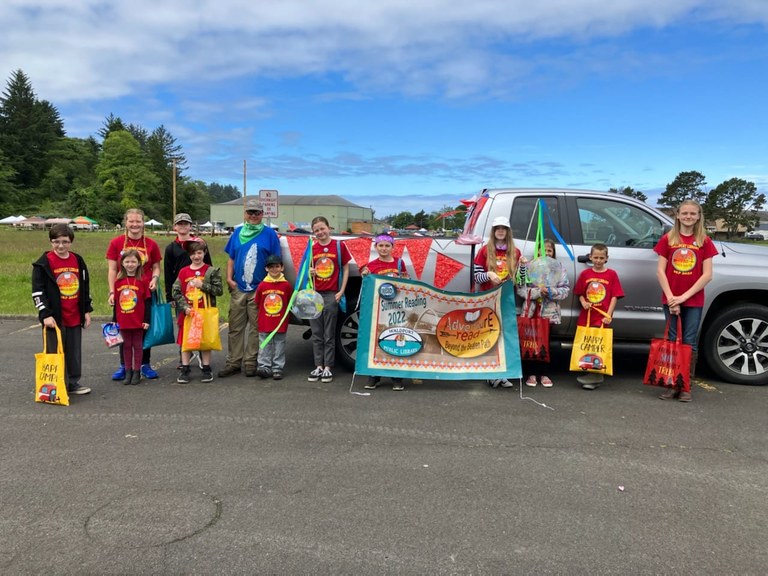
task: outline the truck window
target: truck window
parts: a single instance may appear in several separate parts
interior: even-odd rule
[[[608,246],[625,247],[652,248],[658,241],[663,233],[663,224],[658,218],[636,206],[601,198],[578,198],[577,203],[582,235],[582,244],[590,245],[596,243],[603,243]]]
[[[540,198],[544,200],[555,226],[561,234],[565,235],[561,221],[557,198],[551,197],[538,197],[530,196],[528,197],[519,197],[514,200],[510,221],[514,237],[520,239],[532,241],[535,240],[537,222],[532,220],[533,215],[537,202]],[[544,224],[545,236],[551,235],[548,221],[545,214],[544,219]]]

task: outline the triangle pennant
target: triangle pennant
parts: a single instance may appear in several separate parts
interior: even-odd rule
[[[450,281],[454,279],[457,274],[464,269],[464,265],[460,262],[442,254],[438,253],[437,257],[434,282],[434,286],[440,289],[444,289]]]
[[[406,245],[410,259],[413,265],[418,279],[421,280],[427,258],[428,258],[432,242],[432,238],[426,237],[428,238],[410,239],[406,240]]]

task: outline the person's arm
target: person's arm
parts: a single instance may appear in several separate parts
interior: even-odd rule
[[[231,257],[228,259],[226,272],[227,276],[226,280],[229,287],[231,291],[236,290],[237,288],[237,284],[233,278],[234,274],[234,261]]]
[[[54,328],[56,324],[46,290],[45,273],[43,267],[38,265],[34,265],[32,276],[32,296],[33,302],[38,312],[39,321],[47,328]]]
[[[613,314],[618,298],[614,296],[610,299],[610,303],[607,312],[607,316],[603,316],[602,321],[603,325],[610,325],[612,321]]]
[[[209,295],[220,296],[223,294],[223,285],[221,273],[219,268],[209,267],[206,272],[201,286],[201,290]]]
[[[175,260],[173,253],[175,241],[173,241],[165,248],[165,255],[163,263],[163,267],[164,277],[166,302],[172,302],[172,285],[175,280],[174,274]]]
[[[159,261],[152,264],[152,277],[149,283],[149,287],[150,291],[156,291],[161,272],[160,267],[160,263]]]
[[[344,294],[348,280],[349,274],[349,264],[345,263],[342,268],[342,277],[340,289],[336,296],[336,301],[338,302]]]
[[[180,280],[177,278],[174,282],[172,286],[172,298],[176,305],[177,310],[182,313],[186,313],[190,308],[187,301],[182,292]]]
[[[109,292],[108,297],[108,302],[110,306],[114,306],[115,302],[115,284],[117,277],[117,260],[108,260],[108,288]]]

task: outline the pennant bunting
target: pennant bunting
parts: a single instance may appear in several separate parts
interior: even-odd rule
[[[438,253],[435,270],[434,286],[439,289],[445,288],[456,276],[459,272],[463,270],[465,266],[460,262],[444,255]]]

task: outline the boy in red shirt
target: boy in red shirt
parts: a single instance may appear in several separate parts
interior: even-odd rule
[[[288,306],[293,293],[293,288],[283,275],[283,265],[281,257],[277,255],[271,255],[267,258],[266,265],[267,275],[257,288],[254,298],[258,312],[259,340],[261,349],[258,358],[258,364],[257,373],[261,379],[272,377],[276,380],[282,379],[285,365],[285,346],[288,321],[283,319],[289,312]],[[277,330],[268,343],[264,343],[271,333]]]
[[[573,294],[578,296],[582,308],[578,321],[578,326],[587,326],[587,311],[591,309],[600,311],[590,313],[590,325],[598,328],[601,324],[606,326],[610,325],[617,300],[624,297],[624,293],[620,281],[616,272],[606,267],[608,256],[608,247],[604,244],[599,243],[592,246],[590,253],[590,259],[593,265],[582,272],[577,280]],[[595,390],[604,380],[604,376],[600,374],[589,373],[576,378],[582,385],[582,389]]]

